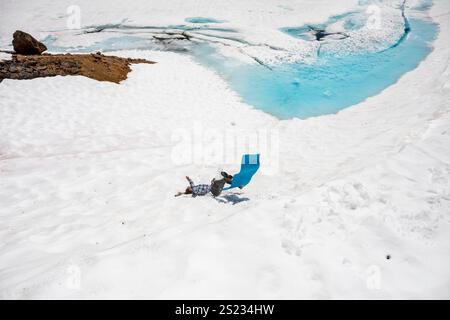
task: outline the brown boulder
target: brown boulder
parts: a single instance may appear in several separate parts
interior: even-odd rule
[[[12,44],[16,53],[24,55],[38,55],[47,50],[47,47],[42,43],[37,40],[29,34],[19,30],[14,31]]]

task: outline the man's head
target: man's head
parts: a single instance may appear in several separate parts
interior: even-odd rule
[[[185,193],[186,194],[192,194],[192,192],[193,192],[191,187],[190,186],[186,188]]]
[[[223,171],[222,173],[221,171],[221,174],[224,179],[226,183],[231,184],[232,182],[233,176],[228,174],[227,173]]]

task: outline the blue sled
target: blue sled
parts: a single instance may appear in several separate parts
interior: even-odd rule
[[[229,190],[235,188],[242,188],[248,184],[251,180],[253,176],[258,170],[260,166],[260,154],[248,154],[244,155],[243,154],[240,172],[233,176],[232,184],[228,187],[227,187],[222,190]]]

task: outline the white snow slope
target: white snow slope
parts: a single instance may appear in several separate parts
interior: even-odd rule
[[[4,80],[0,85],[0,299],[69,298],[242,298],[381,299],[450,298],[450,3],[446,0],[436,0],[429,13],[441,29],[431,54],[417,68],[378,95],[334,115],[280,121],[245,104],[214,71],[197,64],[190,57],[174,53],[141,51],[115,53],[119,55],[141,57],[157,61],[155,65],[134,65],[128,79],[119,85],[78,77],[58,77],[18,81]],[[64,28],[65,10],[71,3],[80,5],[85,25],[116,22],[128,17],[137,23],[147,19],[157,23],[172,23],[190,16],[206,16],[240,23],[247,36],[264,39],[260,25],[271,22],[267,29],[313,20],[322,21],[355,5],[356,1],[225,1],[180,1],[132,1],[63,1],[0,1],[0,42],[4,48],[16,28],[45,36],[49,30]],[[249,150],[262,152],[262,168],[249,186],[216,199],[209,197],[173,197],[175,192],[186,188],[185,175],[205,184],[222,169],[235,173],[240,160],[223,161],[218,147],[238,137],[251,139],[267,134],[275,140],[267,152],[251,145]],[[194,145],[194,161],[181,161],[180,134]],[[224,148],[237,157],[244,151],[229,146]]]

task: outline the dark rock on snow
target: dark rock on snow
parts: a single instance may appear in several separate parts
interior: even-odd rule
[[[47,47],[42,43],[37,40],[29,34],[19,30],[14,31],[12,44],[16,53],[24,55],[39,55],[43,52],[47,50]]]

